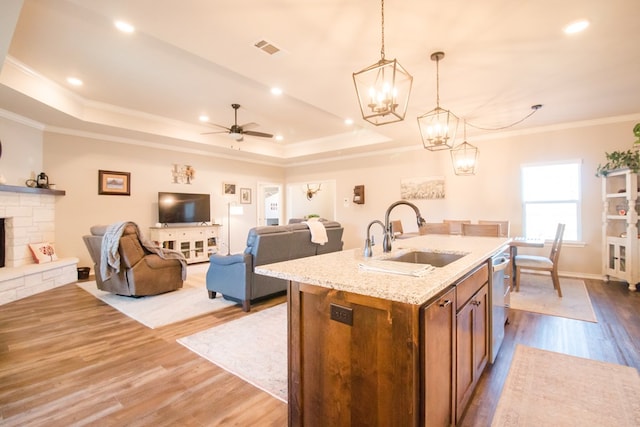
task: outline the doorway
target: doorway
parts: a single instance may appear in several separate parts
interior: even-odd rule
[[[283,206],[283,184],[275,183],[257,182],[257,226],[275,225],[279,225],[283,224],[283,215],[284,211]]]

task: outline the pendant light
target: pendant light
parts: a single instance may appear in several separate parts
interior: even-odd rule
[[[466,119],[464,125],[464,136],[463,143],[451,149],[451,157],[455,175],[465,176],[474,175],[477,163],[478,148],[466,142]]]
[[[439,86],[439,62],[446,55],[442,52],[436,52],[431,54],[431,60],[436,61],[436,108],[422,115],[417,118],[423,144],[424,148],[433,151],[451,149],[454,145],[459,123],[459,118],[450,111],[440,107]]]
[[[381,0],[381,24],[382,34],[381,59],[372,65],[352,74],[363,119],[377,126],[404,120],[408,103],[413,78],[396,59],[391,60],[385,59],[384,32],[384,0]]]

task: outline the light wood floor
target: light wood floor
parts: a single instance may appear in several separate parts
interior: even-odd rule
[[[130,426],[146,425],[161,426],[286,426],[288,409],[285,404],[221,369],[178,344],[176,339],[246,315],[236,306],[208,315],[153,330],[134,321],[93,297],[72,283],[22,300],[0,306],[0,426],[66,426],[75,425]],[[540,315],[513,310],[505,341],[495,364],[486,369],[461,426],[488,426],[498,401],[516,343],[640,368],[640,292],[628,292],[624,284],[586,281],[600,323],[591,323]],[[252,313],[285,301],[284,296],[253,306]]]

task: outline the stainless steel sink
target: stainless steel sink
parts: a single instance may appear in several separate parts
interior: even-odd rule
[[[411,251],[385,259],[387,261],[392,261],[422,264],[428,264],[434,267],[443,267],[463,257],[468,254],[462,253],[450,253],[444,252],[422,251]]]

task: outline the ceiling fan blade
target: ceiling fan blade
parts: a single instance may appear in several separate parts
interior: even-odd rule
[[[254,122],[250,122],[245,124],[240,125],[241,128],[246,129],[254,128],[258,126],[259,126],[259,124]]]
[[[273,135],[271,134],[261,132],[253,131],[244,131],[243,134],[251,136],[269,138],[273,138]]]
[[[223,129],[227,130],[225,131],[230,131],[230,128],[226,126],[223,126],[218,124],[206,122],[207,125],[220,128]]]
[[[230,131],[226,130],[224,131],[217,131],[207,132],[201,133],[201,135],[216,134],[230,133],[228,132]]]

